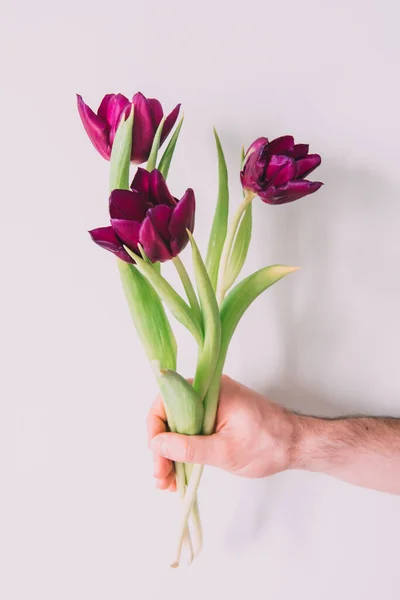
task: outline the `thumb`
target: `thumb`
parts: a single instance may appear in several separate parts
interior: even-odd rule
[[[177,462],[186,463],[208,464],[215,466],[220,466],[223,461],[223,446],[222,442],[215,434],[208,436],[189,436],[172,433],[164,433],[154,437],[151,443],[151,450],[157,454]]]

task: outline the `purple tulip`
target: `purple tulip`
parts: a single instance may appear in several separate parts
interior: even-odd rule
[[[124,245],[140,256],[139,243],[143,248],[146,254],[153,262],[170,260],[181,252],[188,242],[187,230],[194,232],[195,198],[193,190],[189,188],[179,201],[170,194],[162,174],[156,169],[150,173],[144,169],[139,168],[131,185],[131,190],[115,190],[111,193],[109,201],[110,226],[96,229],[89,232],[94,242],[100,246],[114,253],[121,259],[131,263],[135,262],[124,249]]]
[[[133,128],[131,161],[138,164],[145,162],[149,156],[156,131],[163,117],[163,110],[159,101],[155,99],[149,99],[139,92],[133,96],[131,103],[123,94],[108,94],[103,98],[96,115],[89,106],[85,104],[81,96],[77,95],[78,110],[85,129],[94,146],[105,159],[109,160],[116,131],[121,119],[129,116],[132,103],[134,107],[134,123]],[[175,124],[180,110],[180,103],[175,108],[167,117],[164,124],[161,137],[161,144],[163,143]]]
[[[268,204],[279,204],[288,203],[315,192],[324,184],[320,182],[312,182],[305,179],[311,172],[321,164],[321,157],[317,154],[308,154],[309,146],[305,144],[295,144],[293,136],[287,135],[275,139],[270,142],[264,137],[259,138],[251,145],[246,153],[244,165],[241,175],[242,188],[253,192]]]

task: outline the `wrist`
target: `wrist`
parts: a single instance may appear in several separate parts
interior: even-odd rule
[[[283,442],[280,446],[282,451],[281,458],[281,470],[301,469],[306,470],[309,468],[313,453],[313,449],[316,444],[317,432],[316,421],[320,421],[320,419],[297,414],[290,411],[284,410],[284,414],[285,418],[281,420],[279,436]]]
[[[331,444],[329,440],[333,437],[328,429],[337,427],[339,421],[330,421],[320,418],[293,414],[293,429],[292,446],[290,454],[290,469],[317,471],[323,470],[324,466],[320,462],[326,462],[327,456],[323,448]],[[332,454],[336,451],[333,443],[330,447]]]
[[[343,419],[337,419],[333,420],[300,415],[293,415],[294,419],[293,434],[293,443],[290,468],[315,472],[332,473],[346,461],[349,450],[349,441],[353,434],[351,420]]]

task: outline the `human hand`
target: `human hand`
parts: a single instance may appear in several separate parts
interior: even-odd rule
[[[187,436],[166,432],[166,417],[161,397],[157,397],[150,410],[147,422],[149,444],[154,454],[154,475],[157,480],[156,484],[159,489],[176,490],[175,476],[172,461],[212,465],[242,476],[253,478],[265,477],[289,468],[291,464],[294,445],[296,417],[281,406],[269,401],[263,396],[226,376],[222,376],[221,386],[215,433],[209,436]]]

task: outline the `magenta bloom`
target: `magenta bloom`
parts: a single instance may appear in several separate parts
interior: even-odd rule
[[[131,190],[115,190],[111,193],[109,201],[110,226],[96,229],[89,232],[94,242],[100,246],[114,253],[121,259],[131,263],[135,262],[124,249],[123,244],[140,256],[138,244],[142,246],[146,254],[153,262],[170,260],[181,252],[188,242],[187,230],[193,233],[195,212],[195,198],[193,190],[189,188],[179,201],[170,194],[162,174],[156,169],[150,173],[144,169],[139,168],[131,186]]]
[[[149,99],[139,92],[133,96],[131,103],[123,94],[107,94],[103,99],[96,113],[84,102],[81,96],[77,95],[78,110],[85,129],[94,146],[105,159],[109,160],[116,131],[121,119],[129,116],[131,105],[134,105],[134,118],[131,161],[138,164],[145,162],[148,158],[156,131],[163,117],[163,109],[158,99]],[[161,145],[172,129],[179,115],[180,103],[175,108],[167,117],[164,124],[161,139]]]
[[[269,142],[267,138],[262,137],[257,139],[249,148],[246,154],[244,165],[241,175],[241,181],[244,189],[252,191],[265,202],[271,204],[279,204],[288,203],[315,192],[324,184],[320,182],[312,182],[305,179],[311,172],[321,164],[321,157],[317,154],[308,154],[309,146],[305,144],[295,144],[293,136],[286,135]]]

